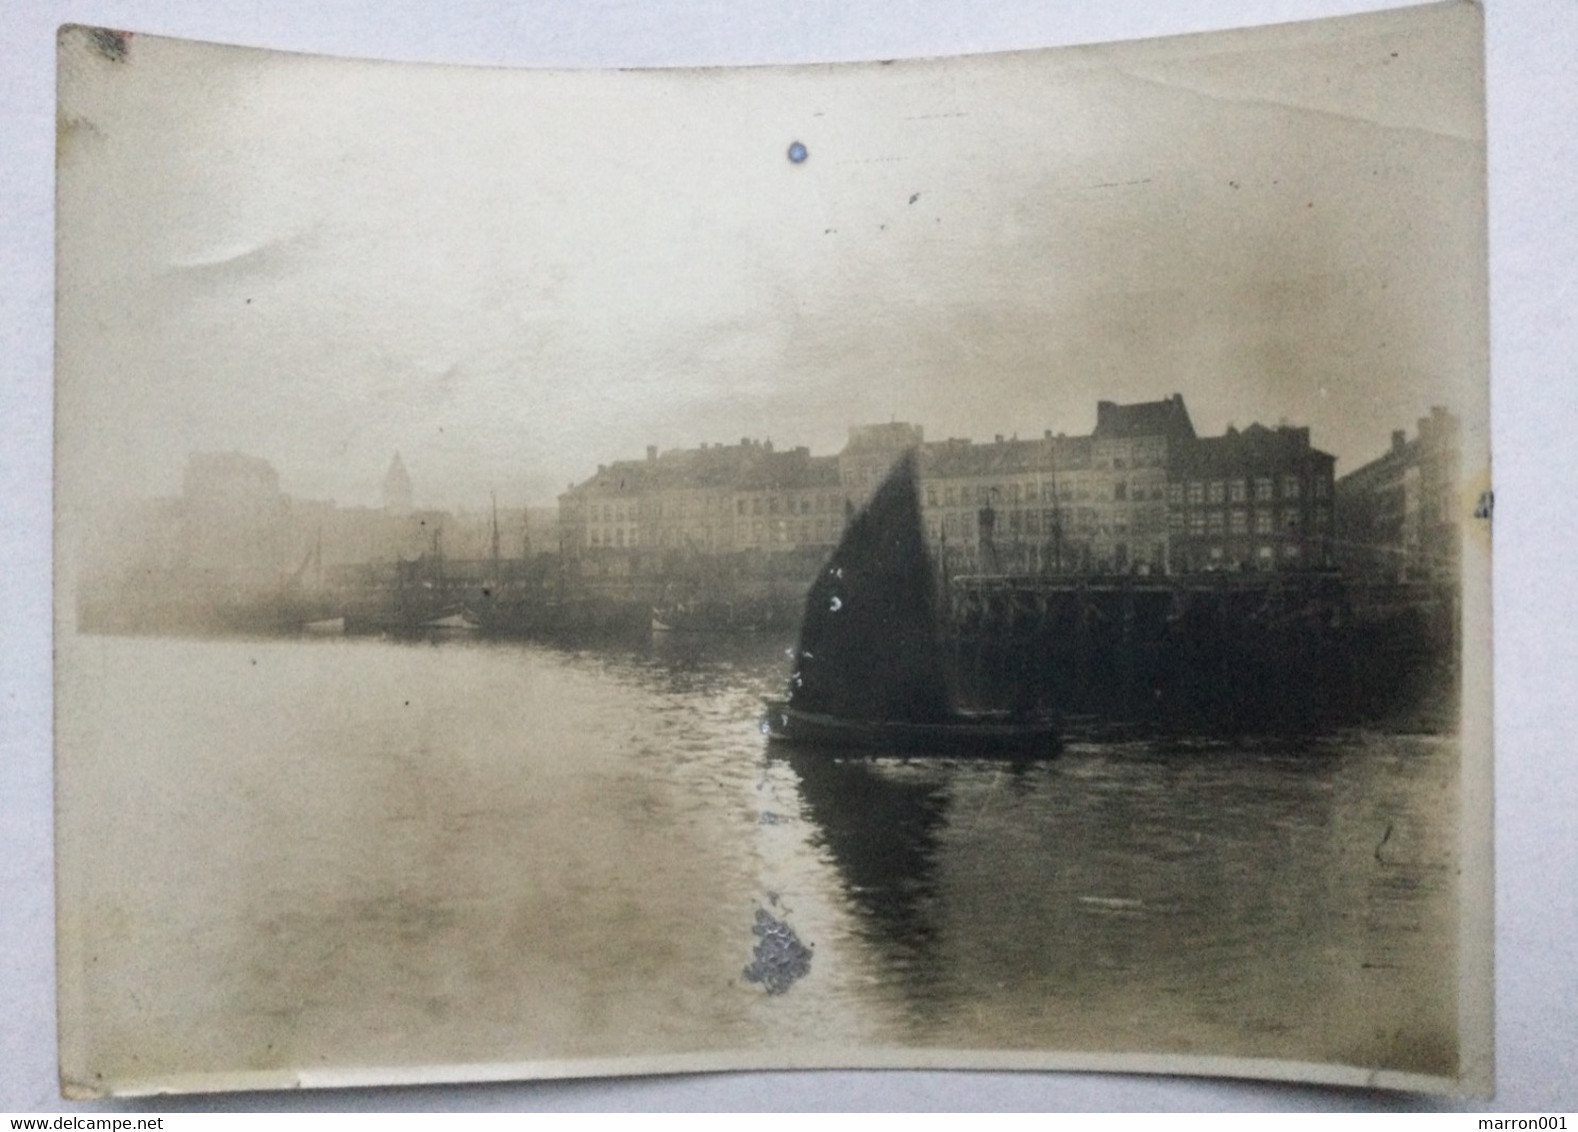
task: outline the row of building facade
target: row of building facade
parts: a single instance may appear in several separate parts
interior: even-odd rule
[[[1337,480],[1338,545],[1342,564],[1352,572],[1365,577],[1401,580],[1451,582],[1458,578],[1462,516],[1477,502],[1465,498],[1461,470],[1462,429],[1457,417],[1440,406],[1418,420],[1416,435],[1410,440],[1404,430],[1394,430],[1388,451]]]
[[[1197,436],[1181,394],[1158,401],[1127,405],[1099,402],[1095,427],[1089,435],[997,438],[987,444],[958,439],[927,441],[920,426],[902,422],[852,427],[843,451],[826,457],[752,440],[662,452],[650,446],[644,459],[609,463],[559,497],[560,549],[569,557],[662,561],[689,554],[778,553],[835,545],[845,524],[903,451],[917,452],[924,521],[935,552],[957,569],[996,573],[1154,573],[1324,568],[1335,564],[1334,457],[1310,445],[1308,428],[1253,426],[1209,438]]]
[[[180,498],[147,501],[104,525],[89,555],[89,572],[101,578],[181,572],[260,590],[288,579],[412,564],[498,577],[501,563],[557,551],[561,576],[572,580],[660,574],[686,563],[734,561],[730,571],[789,577],[813,568],[903,451],[917,452],[923,517],[934,554],[957,572],[1000,574],[1188,573],[1341,568],[1374,581],[1455,581],[1461,520],[1458,419],[1441,407],[1419,420],[1415,438],[1397,431],[1387,452],[1336,480],[1333,456],[1311,446],[1307,428],[1251,426],[1212,437],[1197,436],[1181,396],[1125,406],[1101,401],[1089,435],[927,441],[920,426],[901,422],[853,427],[842,451],[826,457],[751,440],[661,452],[607,465],[560,496],[557,508],[452,513],[414,508],[410,478],[397,454],[387,470],[382,507],[348,508],[286,496],[267,461],[237,453],[196,454],[189,461]]]

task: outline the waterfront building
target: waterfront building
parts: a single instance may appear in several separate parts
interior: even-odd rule
[[[181,525],[176,561],[186,568],[227,584],[260,585],[277,578],[290,552],[287,521],[287,500],[280,490],[278,473],[265,459],[233,452],[192,453],[184,470],[180,503]]]
[[[1051,568],[1058,555],[1072,568],[1079,559],[1074,545],[1073,487],[1089,464],[1090,439],[1044,436],[1036,441],[998,436],[989,444],[954,438],[925,447],[920,460],[923,513],[933,549],[956,572],[1025,573]]]
[[[846,507],[836,457],[813,457],[805,446],[778,452],[770,441],[745,438],[737,445],[704,445],[697,449],[661,451],[650,445],[644,460],[628,460],[600,466],[593,477],[569,488],[559,499],[561,549],[570,556],[646,551],[648,560],[752,550],[772,553],[807,546],[831,547],[840,536]]]
[[[1096,428],[1087,436],[1053,435],[1049,429],[1036,441],[996,436],[990,445],[955,439],[923,447],[921,470],[928,529],[938,552],[959,568],[988,573],[1161,573],[1170,568],[1165,494],[1170,453],[1196,440],[1181,394],[1156,401],[1126,405],[1098,402]]]
[[[921,426],[899,421],[851,427],[846,445],[836,456],[814,457],[805,447],[776,452],[769,440],[661,452],[650,446],[644,459],[600,465],[595,475],[569,488],[559,499],[561,547],[568,556],[602,562],[595,573],[630,574],[675,561],[675,553],[707,555],[749,552],[770,555],[826,549],[836,543],[849,516],[864,502],[902,452],[916,450],[923,518],[933,552],[955,574],[1155,573],[1236,569],[1304,569],[1331,565],[1334,457],[1310,447],[1308,429],[1257,425],[1216,438],[1198,438],[1181,394],[1173,396],[1134,404],[1098,402],[1095,427],[1088,435],[997,436],[987,444],[959,438],[927,441]]]
[[[807,448],[799,447],[785,453],[771,453],[747,466],[734,494],[737,548],[773,553],[804,547],[832,548],[841,536],[847,511],[838,458],[811,456]]]
[[[1097,532],[1092,548],[1099,563],[1109,563],[1115,571],[1164,572],[1174,567],[1165,498],[1172,468],[1182,455],[1200,444],[1180,393],[1158,401],[1127,405],[1099,402],[1097,424],[1092,436],[1091,469],[1099,478]]]
[[[1183,572],[1328,568],[1333,565],[1334,526],[1333,497],[1334,456],[1311,447],[1308,428],[1283,426],[1272,429],[1255,423],[1242,431],[1230,427],[1222,437],[1204,438],[1176,447],[1171,454],[1167,489],[1169,541],[1176,570]]]
[[[844,497],[852,509],[862,506],[881,483],[900,455],[913,448],[925,453],[924,429],[920,426],[905,422],[894,421],[889,423],[853,426],[849,427],[846,445],[837,458],[837,476]]]
[[[1389,451],[1336,481],[1338,512],[1337,547],[1341,563],[1355,574],[1381,580],[1453,582],[1457,578],[1459,547],[1458,499],[1461,428],[1458,418],[1442,407],[1433,407],[1429,415],[1417,421],[1417,436],[1409,441],[1404,430],[1394,430]]]

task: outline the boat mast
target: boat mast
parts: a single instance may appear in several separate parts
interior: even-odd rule
[[[490,544],[491,574],[490,583],[494,588],[499,585],[501,573],[500,564],[500,534],[497,508],[496,493],[490,493],[491,503],[491,529]]]

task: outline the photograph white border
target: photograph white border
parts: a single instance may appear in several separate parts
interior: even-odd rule
[[[985,14],[964,3],[900,10],[874,3],[811,11],[758,3],[718,9],[666,0],[639,10],[546,2],[526,14],[501,0],[454,6],[280,3],[230,15],[193,3],[143,1],[120,4],[24,3],[4,12],[5,81],[7,247],[21,251],[3,270],[8,349],[5,408],[12,434],[2,468],[7,527],[19,541],[4,607],[5,822],[7,970],[0,1007],[15,1026],[4,1038],[0,1108],[54,1107],[52,985],[51,899],[48,882],[49,428],[52,100],[54,27],[63,22],[107,24],[153,33],[341,55],[467,63],[572,66],[790,62],[964,53],[1138,37],[1317,17],[1392,6],[1302,2],[1179,4],[1163,12],[1129,1],[1096,10],[1009,4]],[[1573,419],[1574,313],[1561,308],[1557,271],[1573,272],[1578,224],[1562,186],[1573,183],[1571,138],[1578,111],[1560,69],[1578,38],[1578,12],[1557,3],[1489,8],[1493,381],[1493,442],[1502,511],[1497,540],[1498,756],[1499,931],[1503,956],[1497,1109],[1540,1109],[1574,1096],[1560,1069],[1577,1045],[1571,1011],[1574,910],[1572,723],[1563,692],[1572,675],[1572,647],[1562,639],[1574,599],[1559,570],[1572,540],[1555,508],[1572,494],[1574,463],[1561,422]],[[599,1107],[813,1107],[894,1103],[986,1107],[1347,1107],[1380,1104],[1374,1095],[1216,1082],[924,1073],[919,1087],[865,1074],[711,1076],[665,1083],[603,1082],[572,1094]],[[483,1091],[421,1090],[421,1108],[444,1095],[457,1107],[532,1104],[530,1084]],[[341,1095],[335,1106],[404,1107],[399,1095],[379,1090]],[[244,1106],[269,1109],[271,1098],[260,1094]]]

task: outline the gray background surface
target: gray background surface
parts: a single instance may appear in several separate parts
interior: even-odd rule
[[[5,441],[0,446],[0,497],[8,553],[0,601],[0,893],[0,1110],[85,1109],[59,1101],[54,1076],[50,780],[49,573],[50,401],[54,30],[73,21],[217,41],[354,56],[509,65],[686,65],[882,58],[1038,47],[1338,15],[1387,5],[1329,0],[1179,0],[1119,0],[1103,5],[872,0],[591,2],[271,0],[225,8],[194,0],[19,0],[0,9],[0,358]],[[1578,851],[1572,705],[1578,597],[1565,567],[1576,544],[1564,505],[1578,495],[1571,427],[1578,419],[1578,88],[1570,71],[1578,52],[1578,6],[1568,0],[1511,0],[1487,5],[1494,451],[1496,488],[1498,1097],[1483,1109],[1536,1111],[1578,1107]],[[728,1075],[171,1099],[107,1107],[174,1109],[990,1108],[1095,1109],[1410,1109],[1451,1104],[1437,1099],[1299,1086],[1086,1075],[862,1072]]]

